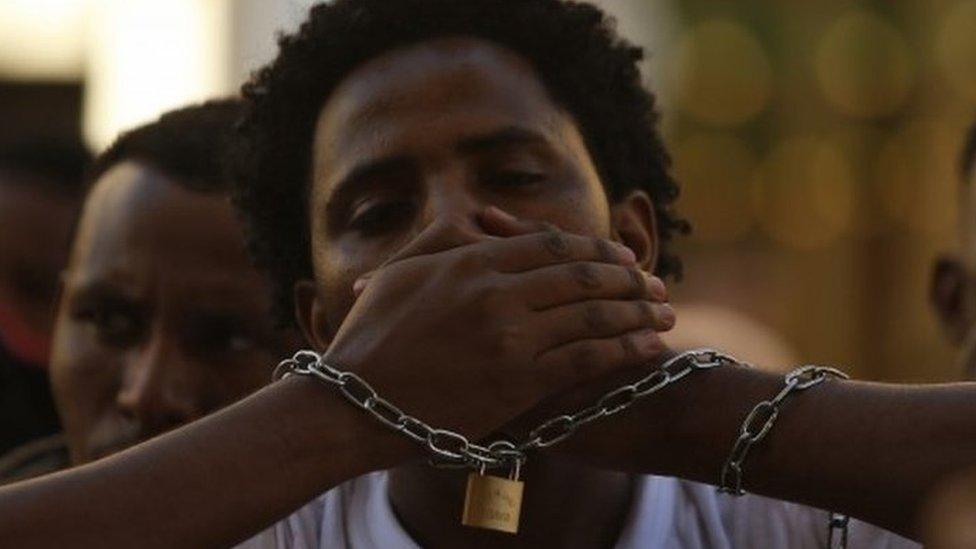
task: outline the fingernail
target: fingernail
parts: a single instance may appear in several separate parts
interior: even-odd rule
[[[675,325],[676,317],[674,310],[668,303],[658,303],[654,305],[657,311],[657,317],[664,328],[662,329],[670,329]]]
[[[636,263],[636,256],[634,252],[628,247],[623,244],[615,243],[623,261],[628,264]]]
[[[486,213],[503,219],[507,221],[513,222],[517,220],[514,216],[503,210],[495,206],[487,206]]]
[[[354,295],[358,297],[366,287],[369,280],[369,276],[364,276],[359,278],[354,282],[353,287],[353,291]]]
[[[641,350],[648,355],[654,355],[661,351],[663,347],[663,343],[656,331],[651,330],[643,333],[639,336]]]
[[[659,278],[651,274],[645,273],[649,292],[651,297],[659,301],[667,301],[668,297],[667,289],[663,281]]]

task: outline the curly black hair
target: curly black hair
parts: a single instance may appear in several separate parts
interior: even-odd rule
[[[617,36],[612,20],[594,6],[580,2],[557,0],[339,0],[314,6],[296,34],[280,37],[278,58],[252,76],[242,89],[246,110],[234,166],[237,202],[249,224],[249,244],[257,264],[269,272],[276,287],[276,305],[282,322],[293,318],[292,287],[297,280],[312,277],[307,201],[315,124],[321,108],[342,80],[363,63],[393,49],[442,37],[463,36],[480,38],[514,51],[530,62],[553,99],[575,118],[610,200],[620,200],[632,189],[644,189],[653,200],[661,246],[657,274],[681,276],[681,263],[667,248],[675,233],[687,233],[690,225],[674,213],[672,206],[680,191],[670,172],[670,158],[657,131],[658,119],[652,94],[642,86],[638,65],[644,52]]]
[[[227,164],[232,143],[236,138],[236,129],[243,111],[243,104],[240,99],[226,98],[180,108],[163,114],[156,120],[121,133],[110,146],[97,156],[86,177],[89,187],[116,164],[129,160],[142,162],[158,170],[180,185],[192,191],[206,193],[229,193],[232,189]]]

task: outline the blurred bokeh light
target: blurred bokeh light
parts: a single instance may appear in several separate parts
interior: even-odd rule
[[[936,236],[951,233],[956,220],[956,207],[958,180],[956,160],[960,146],[960,136],[964,129],[934,120],[913,120],[901,128],[884,142],[874,163],[874,194],[882,205],[886,214],[906,229]]]
[[[806,248],[823,246],[841,237],[849,226],[852,215],[852,189],[854,182],[849,165],[843,154],[829,141],[808,137],[790,137],[780,142],[762,162],[756,173],[753,190],[753,205],[763,227],[771,237],[785,245]]]
[[[941,19],[935,45],[935,50],[944,78],[954,89],[968,101],[976,103],[976,1],[969,0],[958,3],[947,10]]]
[[[718,126],[731,126],[748,121],[764,109],[771,93],[772,79],[770,66],[762,45],[748,28],[731,20],[713,19],[697,24],[686,31],[673,51],[674,72],[671,76],[680,107],[701,122]]]
[[[711,242],[730,242],[745,236],[754,223],[754,217],[748,185],[756,166],[755,156],[750,150],[747,143],[728,134],[702,132],[674,142],[672,151],[677,179],[682,182],[681,209],[684,215],[694,220],[696,238]]]
[[[882,18],[867,11],[860,10],[848,13],[836,19],[825,32],[817,47],[815,58],[815,69],[818,83],[826,98],[843,113],[853,116],[872,117],[892,114],[905,103],[912,88],[914,71],[910,50],[904,37],[895,27]]]

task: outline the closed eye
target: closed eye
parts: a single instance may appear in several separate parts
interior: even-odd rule
[[[369,201],[356,208],[351,217],[348,227],[366,237],[374,236],[393,231],[407,225],[414,214],[415,208],[413,201],[399,199]]]
[[[524,187],[543,182],[547,179],[546,173],[528,171],[512,170],[493,171],[484,177],[485,181],[488,185],[499,187]]]

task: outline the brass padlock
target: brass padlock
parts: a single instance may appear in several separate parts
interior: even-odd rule
[[[468,477],[462,519],[462,525],[490,529],[515,534],[518,530],[524,484],[519,480],[521,463],[517,461],[509,479],[485,474],[484,466],[478,473],[471,472]]]

